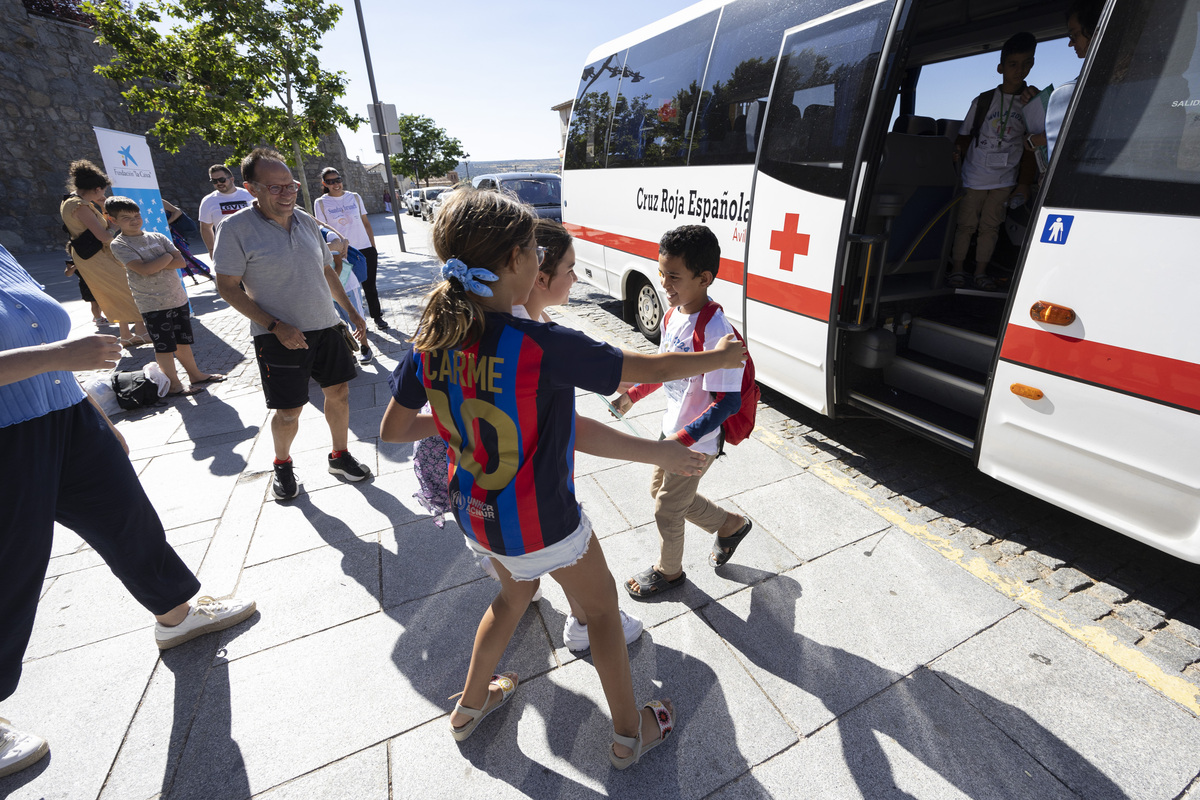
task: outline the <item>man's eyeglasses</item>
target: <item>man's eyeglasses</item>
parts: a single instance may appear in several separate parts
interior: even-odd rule
[[[288,195],[297,193],[300,187],[299,182],[294,181],[289,184],[265,184],[255,181],[255,184],[266,189],[271,195],[276,196],[283,194]]]
[[[324,181],[325,184],[330,185],[338,184],[342,183],[343,179],[339,176],[333,176],[335,177],[326,178]]]
[[[230,179],[227,177],[215,177],[210,179],[210,182],[214,185],[227,182]]]

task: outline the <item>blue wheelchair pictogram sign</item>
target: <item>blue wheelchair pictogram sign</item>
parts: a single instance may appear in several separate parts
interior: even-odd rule
[[[1072,215],[1051,214],[1047,218],[1040,240],[1040,242],[1061,245],[1066,244],[1074,218]]]

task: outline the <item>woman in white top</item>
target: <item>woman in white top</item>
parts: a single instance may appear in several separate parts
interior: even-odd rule
[[[365,256],[367,263],[367,277],[361,283],[369,312],[378,330],[387,330],[389,326],[383,317],[376,287],[376,278],[378,257],[372,228],[361,197],[357,193],[345,191],[343,179],[337,169],[328,166],[321,172],[323,193],[314,202],[314,217],[337,232]]]

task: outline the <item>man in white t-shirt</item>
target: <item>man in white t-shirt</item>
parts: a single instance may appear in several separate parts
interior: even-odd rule
[[[224,164],[214,164],[208,170],[210,182],[217,189],[203,198],[200,204],[198,216],[202,238],[210,255],[214,252],[216,228],[224,218],[250,205],[255,197],[244,188],[236,185],[231,171]]]
[[[357,193],[345,191],[343,179],[335,168],[327,167],[322,172],[322,182],[326,193],[314,200],[314,216],[349,241],[351,246],[363,253],[367,262],[367,279],[360,282],[369,312],[378,330],[387,330],[389,326],[383,317],[376,287],[376,278],[378,257],[373,232],[361,198]]]
[[[1017,33],[1004,43],[997,71],[1004,77],[998,88],[979,96],[972,104],[959,132],[956,157],[961,158],[963,191],[951,257],[953,269],[947,276],[947,285],[956,288],[967,287],[969,276],[964,270],[964,263],[972,238],[976,236],[976,264],[972,282],[975,289],[994,292],[997,283],[985,272],[997,242],[1000,225],[1004,222],[1006,205],[1015,190],[1029,196],[1028,178],[1019,175],[1027,134],[1044,132],[1044,112],[1040,103],[1025,104],[1021,97],[1026,88],[1025,79],[1034,65],[1035,37],[1028,33]],[[990,103],[979,125],[975,127],[980,102]]]

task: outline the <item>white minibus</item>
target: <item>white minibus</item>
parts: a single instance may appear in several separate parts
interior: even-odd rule
[[[945,279],[960,180],[952,153],[962,120],[919,117],[922,68],[998,49],[1011,34],[1027,30],[1043,42],[1066,34],[1065,4],[1025,0],[707,0],[593,50],[582,72],[564,152],[563,211],[584,279],[625,302],[626,312],[647,337],[656,338],[664,302],[657,280],[657,241],[666,230],[684,224],[705,223],[722,241],[720,271],[711,293],[748,339],[760,382],[828,416],[868,412],[961,452],[989,475],[1188,561],[1200,563],[1200,335],[1189,331],[1188,310],[1200,300],[1200,267],[1189,251],[1200,235],[1200,0],[1111,0],[1104,6],[1047,169],[1031,202],[1011,213],[989,268],[996,290],[949,287]]]

